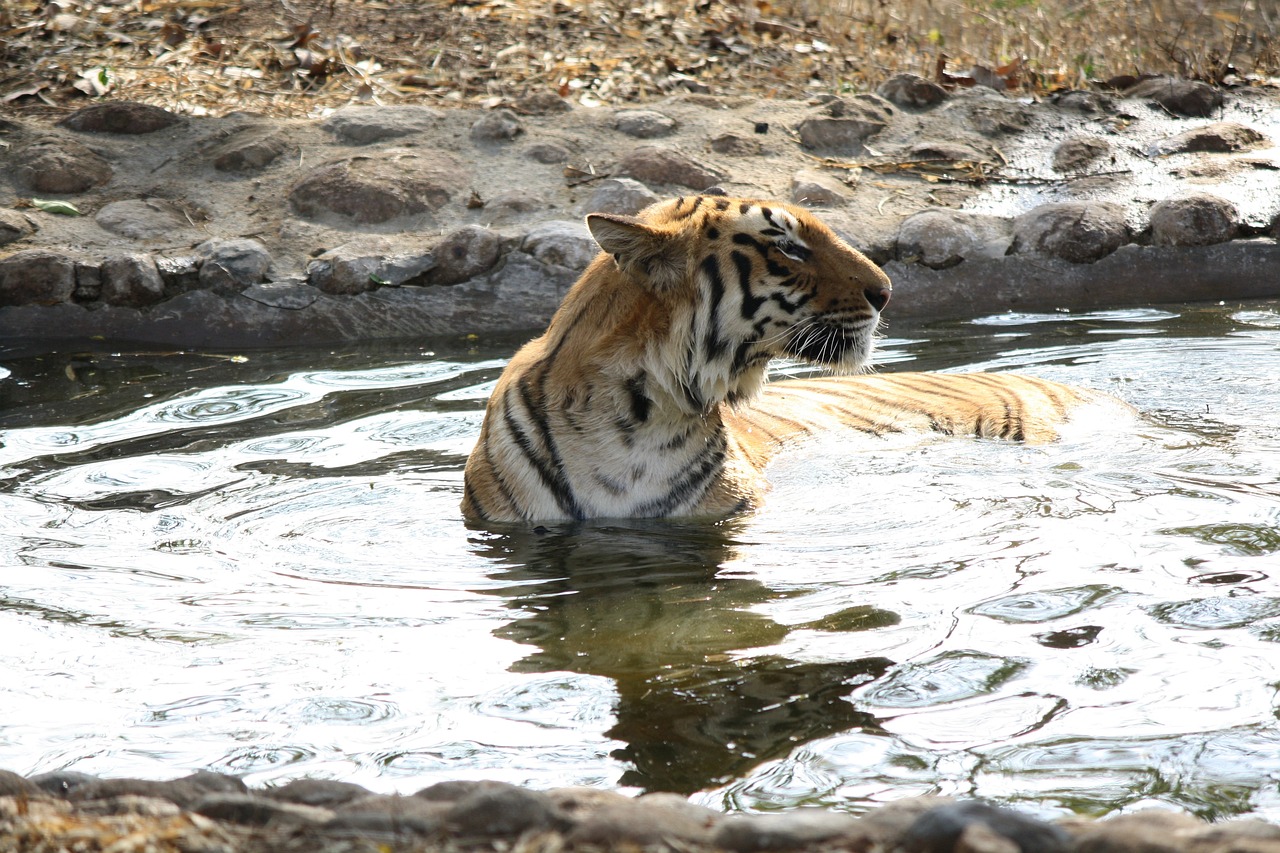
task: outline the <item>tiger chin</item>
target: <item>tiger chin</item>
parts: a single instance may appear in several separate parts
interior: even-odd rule
[[[797,436],[839,428],[877,435],[914,430],[1039,442],[1052,439],[1073,408],[1104,395],[1036,378],[1007,374],[857,374],[868,365],[882,311],[891,297],[891,284],[885,273],[806,210],[786,203],[703,194],[656,203],[634,217],[589,214],[586,225],[602,250],[571,289],[543,335],[521,348],[504,370],[488,403],[478,443],[467,460],[462,513],[471,522],[549,522],[609,518],[686,517],[720,518],[756,507],[768,488],[762,471],[775,449]],[[774,357],[794,357],[830,368],[840,376],[765,382],[767,363]]]

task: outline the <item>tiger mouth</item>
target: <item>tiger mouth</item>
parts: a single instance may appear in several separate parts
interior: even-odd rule
[[[847,366],[860,364],[869,354],[869,338],[864,334],[838,326],[821,323],[793,331],[784,349],[787,355],[818,364],[830,366]]]

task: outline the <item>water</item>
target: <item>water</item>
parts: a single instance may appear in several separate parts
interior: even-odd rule
[[[0,767],[27,774],[61,769],[167,779],[199,767],[238,773],[257,786],[313,774],[405,793],[442,779],[493,778],[539,787],[579,784],[680,791],[716,808],[763,811],[817,803],[850,810],[926,792],[988,797],[1046,814],[1117,812],[1155,803],[1213,817],[1250,812],[1280,820],[1280,588],[1280,307],[1267,304],[996,317],[927,326],[889,325],[880,369],[1017,369],[1113,391],[1143,410],[1144,418],[1096,424],[1046,448],[936,437],[857,445],[824,436],[781,455],[770,472],[775,488],[761,513],[718,525],[635,522],[503,535],[464,527],[457,509],[463,460],[478,430],[483,402],[514,340],[228,354],[93,350],[49,354],[11,344],[0,360]]]

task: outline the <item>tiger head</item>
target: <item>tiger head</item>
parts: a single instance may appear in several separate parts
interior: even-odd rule
[[[588,215],[587,226],[604,251],[578,285],[604,280],[606,269],[644,295],[637,304],[616,293],[607,302],[627,315],[611,335],[629,336],[646,349],[645,369],[657,379],[666,371],[671,385],[681,390],[691,407],[704,409],[721,401],[732,403],[755,394],[763,380],[765,363],[772,357],[795,357],[843,372],[859,371],[868,363],[880,314],[890,297],[891,284],[884,272],[805,209],[780,202],[703,195],[660,202],[632,217],[602,214]]]

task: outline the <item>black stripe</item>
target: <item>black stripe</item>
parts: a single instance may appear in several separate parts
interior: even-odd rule
[[[516,442],[561,510],[573,520],[583,520],[586,516],[578,504],[565,474],[563,464],[552,437],[547,415],[535,406],[531,387],[525,378],[518,383],[520,399],[543,440],[549,459],[543,459],[536,451],[530,438],[516,421],[511,411],[511,400],[506,400],[507,408],[504,414],[506,425]]]
[[[668,515],[680,506],[704,495],[709,484],[717,473],[722,470],[727,445],[725,440],[723,424],[720,424],[713,439],[709,441],[698,458],[700,462],[681,480],[674,484],[665,496],[637,507],[634,512],[640,516],[663,517]]]
[[[753,268],[750,258],[741,252],[734,251],[729,255],[738,273],[739,286],[742,293],[741,314],[744,319],[752,319],[767,300],[763,297],[757,297],[752,293],[751,286],[753,275]]]
[[[709,255],[702,263],[702,269],[709,282],[710,290],[708,301],[706,334],[702,342],[707,361],[715,360],[724,355],[729,343],[720,337],[720,310],[725,290],[723,278],[721,274],[718,260],[715,255]]]
[[[648,419],[651,412],[652,401],[646,394],[647,375],[643,371],[625,381],[625,387],[629,397],[632,420],[638,424],[644,424]]]

